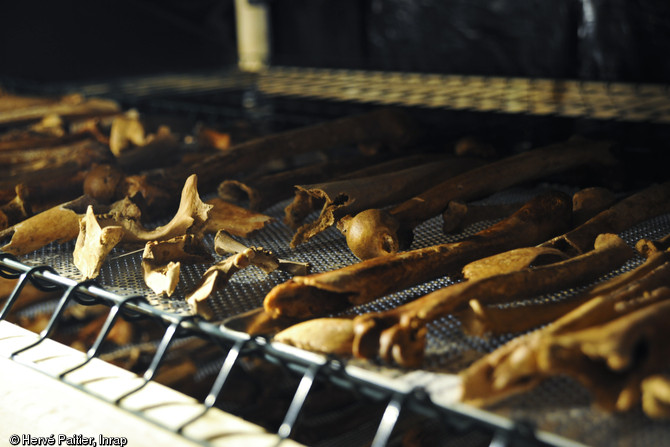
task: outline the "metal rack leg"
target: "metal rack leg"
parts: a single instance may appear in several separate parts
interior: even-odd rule
[[[395,394],[389,402],[385,410],[372,443],[370,447],[383,447],[387,445],[392,433],[399,418],[404,399],[403,395]]]
[[[279,439],[285,439],[289,437],[294,427],[300,412],[310,391],[321,365],[312,365],[307,369],[302,378],[283,421],[278,430]]]

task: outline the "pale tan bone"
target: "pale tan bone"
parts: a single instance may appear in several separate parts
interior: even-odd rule
[[[538,266],[567,259],[567,255],[559,250],[553,248],[543,247],[523,247],[494,255],[474,261],[464,266],[462,270],[463,277],[466,279],[479,279],[487,277],[511,272],[534,266]]]
[[[378,247],[405,247],[409,245],[414,227],[427,219],[440,214],[447,206],[449,202],[456,200],[466,201],[475,200],[524,182],[544,177],[551,174],[568,170],[578,166],[593,164],[605,165],[616,163],[610,151],[610,143],[596,143],[579,140],[567,142],[533,150],[512,156],[471,170],[445,181],[394,207],[388,211],[389,218],[394,224],[380,227],[376,223],[385,221],[380,218],[369,224],[364,222],[360,224],[361,231],[356,233],[359,239],[347,238],[347,243],[352,252],[360,258],[390,254],[386,250],[373,254],[369,242]],[[392,240],[392,244],[377,244],[382,239]]]
[[[290,243],[292,249],[303,243],[337,223],[340,230],[345,234],[352,230],[347,223],[351,219],[346,217],[367,209],[387,206],[405,200],[446,179],[482,164],[480,160],[452,158],[367,177],[334,181],[310,185],[296,185],[296,193],[293,201],[285,210],[285,216],[295,216],[294,208],[300,209],[309,208],[306,204],[322,202],[323,206],[317,220],[299,226]],[[286,220],[288,224],[294,223],[291,218]]]
[[[476,405],[488,405],[510,395],[525,391],[539,383],[545,376],[544,372],[540,371],[537,362],[537,354],[542,341],[553,337],[602,325],[659,301],[667,299],[667,288],[670,284],[670,266],[667,262],[667,258],[658,253],[658,259],[664,262],[659,264],[651,259],[634,270],[595,286],[589,293],[590,299],[545,327],[530,334],[513,340],[477,361],[461,373],[462,379],[462,399]]]
[[[512,272],[459,283],[443,288],[396,308],[382,312],[360,315],[355,320],[356,337],[354,344],[354,354],[360,357],[371,358],[379,357],[386,362],[399,364],[405,366],[418,366],[422,363],[425,344],[426,324],[463,307],[473,298],[488,303],[503,303],[536,296],[589,282],[619,266],[633,255],[632,249],[616,235],[604,234],[596,239],[594,250],[582,255],[552,264]]]
[[[107,219],[102,215],[100,221],[106,220],[110,224],[121,225],[125,229],[123,243],[142,243],[165,240],[188,233],[193,234],[202,234],[206,231],[208,217],[212,206],[202,202],[198,193],[197,184],[198,178],[194,173],[186,181],[183,186],[179,208],[173,218],[166,225],[151,229],[146,229],[137,219],[119,219],[109,215]]]
[[[215,264],[206,271],[198,285],[185,297],[194,312],[208,319],[213,319],[214,313],[209,302],[209,297],[218,290],[222,289],[236,272],[250,265],[256,266],[267,274],[277,270],[282,270],[294,274],[306,274],[309,267],[309,264],[281,260],[271,252],[261,247],[247,247],[231,238],[226,232],[219,231],[215,238],[215,251],[221,255],[235,253],[222,261]]]
[[[342,310],[350,306],[365,303],[382,296],[459,270],[463,265],[476,259],[513,248],[535,244],[566,228],[570,219],[571,206],[569,197],[561,193],[548,193],[534,198],[512,216],[478,233],[471,238],[460,242],[442,244],[371,259],[331,271],[295,277],[271,290],[265,298],[264,309],[271,314],[302,318],[311,318]]]
[[[84,217],[79,220],[79,231],[73,254],[73,263],[82,274],[84,279],[91,279],[98,276],[103,263],[110,251],[121,241],[124,236],[124,229],[120,226],[106,226],[102,228],[97,220],[93,211],[93,207],[89,206]]]
[[[146,285],[159,295],[171,296],[177,287],[181,265],[183,263],[200,263],[211,262],[212,258],[199,237],[192,234],[186,234],[163,241],[151,241],[146,243],[142,256],[143,277]]]
[[[275,219],[267,215],[246,209],[217,198],[214,198],[206,201],[207,204],[212,206],[206,226],[206,232],[211,233],[215,233],[222,230],[239,237],[248,237],[272,223]]]
[[[8,227],[24,220],[32,215],[32,210],[28,198],[29,194],[27,188],[22,184],[18,184],[15,188],[15,197],[10,201],[1,206],[0,207],[0,231]]]
[[[658,374],[652,375],[644,379],[641,386],[642,390],[642,407],[645,413],[650,417],[654,419],[670,419],[670,377],[666,374]]]
[[[62,204],[37,214],[0,232],[0,240],[12,239],[0,249],[3,251],[15,255],[22,255],[38,249],[52,242],[63,243],[75,239],[79,232],[79,219],[85,212],[88,205],[95,205],[95,201],[86,195],[79,198]]]
[[[299,323],[281,331],[274,336],[272,340],[295,346],[299,348],[315,352],[345,356],[350,356],[351,354],[353,339],[353,320],[345,318],[320,318]]]
[[[144,127],[139,118],[139,113],[135,110],[129,110],[123,115],[118,116],[113,120],[110,132],[109,143],[110,149],[115,156],[119,157],[123,151],[130,149],[132,145],[137,146],[143,146],[146,142],[146,133]]]
[[[562,300],[502,308],[498,307],[486,306],[477,300],[471,300],[468,308],[454,314],[461,322],[462,327],[465,332],[475,336],[494,335],[509,333],[519,333],[551,322],[556,320],[592,298],[618,290],[622,291],[627,290],[631,293],[639,293],[642,283],[645,289],[654,287],[652,282],[654,278],[661,279],[670,266],[659,267],[670,260],[670,252],[660,252],[652,255],[641,265],[636,268],[597,285],[580,294]],[[612,314],[614,307],[608,311],[601,310],[600,316]],[[623,298],[623,294],[619,293],[618,297]],[[639,282],[643,277],[645,282]]]

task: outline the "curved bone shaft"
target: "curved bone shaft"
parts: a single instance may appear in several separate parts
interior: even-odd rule
[[[309,318],[344,309],[349,306],[365,303],[382,296],[457,271],[465,264],[479,258],[517,247],[536,244],[565,228],[570,219],[571,206],[569,197],[561,193],[550,193],[535,198],[510,217],[462,242],[443,244],[371,259],[335,270],[306,276],[299,276],[275,287],[269,292],[264,301],[265,311],[278,315]]]
[[[407,359],[420,360],[423,348],[420,343],[407,346],[398,345],[395,349],[401,354],[389,356],[387,350],[397,343],[379,339],[387,337],[397,337],[396,332],[404,333],[403,338],[418,339],[406,332],[418,334],[428,322],[447,315],[465,305],[474,298],[487,303],[502,303],[543,294],[569,287],[577,286],[593,280],[619,266],[633,255],[632,249],[616,235],[604,234],[597,239],[594,250],[583,255],[552,264],[464,282],[440,289],[404,305],[385,312],[360,316],[356,318],[356,340],[354,346],[356,354],[363,357],[372,357],[377,355],[380,346],[387,345],[381,354],[383,359],[390,361],[403,362]],[[419,348],[421,352],[411,352]]]

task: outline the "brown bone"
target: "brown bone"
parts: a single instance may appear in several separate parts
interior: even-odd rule
[[[289,245],[293,248],[338,223],[338,227],[345,235],[356,230],[349,225],[351,219],[344,217],[373,207],[381,207],[400,202],[448,178],[480,165],[481,161],[474,159],[464,159],[453,158],[368,177],[343,180],[312,185],[298,185],[295,200],[290,206],[300,206],[295,202],[306,201],[325,201],[319,217],[315,221],[301,226],[296,232]],[[287,215],[291,213],[287,209]]]
[[[668,256],[659,253],[637,268],[631,271],[595,286],[588,293],[592,298],[545,327],[526,336],[515,339],[477,361],[462,372],[462,399],[475,405],[487,405],[507,396],[526,390],[540,382],[546,375],[538,369],[537,356],[538,350],[543,340],[559,335],[601,325],[665,298],[665,293],[655,295],[651,293],[656,289],[666,289],[670,282]]]
[[[443,244],[371,259],[328,272],[296,277],[272,289],[265,298],[264,305],[267,312],[277,315],[311,318],[344,309],[350,306],[365,303],[382,296],[457,271],[465,264],[479,258],[517,247],[535,244],[566,228],[570,219],[571,206],[569,197],[561,193],[549,193],[535,198],[510,217],[461,242]]]
[[[387,362],[395,362],[404,366],[418,366],[422,360],[425,340],[425,325],[466,305],[473,298],[489,303],[501,303],[534,296],[584,284],[606,273],[619,266],[633,255],[632,249],[616,235],[606,234],[597,237],[594,250],[583,255],[552,264],[464,282],[445,287],[399,307],[384,312],[362,315],[355,319],[356,338],[354,344],[354,352],[357,356],[373,358],[379,355]]]
[[[389,246],[405,246],[409,244],[414,227],[427,219],[439,214],[447,207],[448,203],[455,200],[468,201],[483,197],[520,183],[544,177],[551,174],[568,170],[577,166],[591,164],[613,164],[614,159],[609,150],[611,145],[607,143],[596,143],[580,140],[572,140],[567,142],[529,151],[481,166],[445,181],[389,210],[390,219],[396,223],[385,228],[362,223],[360,227],[366,230],[360,233],[363,247],[357,240],[346,240],[353,253],[363,260],[363,256],[370,257],[372,251],[365,245],[365,241],[374,241],[389,238],[395,242]],[[384,255],[390,252],[382,251],[375,255]]]

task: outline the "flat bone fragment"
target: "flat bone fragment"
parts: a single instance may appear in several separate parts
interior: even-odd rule
[[[84,217],[79,220],[79,233],[75,245],[73,256],[73,263],[82,274],[84,279],[91,279],[96,277],[100,274],[100,269],[108,253],[122,240],[124,233],[122,226],[109,226],[101,227],[95,216],[92,206],[89,206]]]
[[[171,296],[177,287],[182,262],[187,264],[212,262],[212,257],[203,245],[202,240],[191,234],[186,234],[164,241],[151,241],[146,243],[142,257],[143,273],[145,284],[157,294]]]
[[[32,215],[32,210],[28,198],[28,190],[22,183],[15,186],[15,197],[10,201],[0,207],[0,216],[5,217],[0,220],[0,230],[4,229],[8,227],[24,220]]]
[[[534,198],[513,215],[468,239],[459,242],[442,244],[370,259],[330,271],[304,276],[297,276],[273,288],[266,296],[264,302],[265,310],[272,314],[298,318],[311,318],[342,310],[350,306],[366,303],[385,295],[438,277],[457,272],[467,263],[479,258],[514,248],[535,244],[565,230],[569,224],[571,212],[570,198],[565,194],[552,192]]]
[[[274,221],[274,218],[261,213],[249,210],[218,198],[212,198],[205,203],[212,206],[206,225],[206,232],[215,233],[221,230],[225,231],[233,235],[246,238],[261,230]]]
[[[214,318],[214,313],[209,302],[209,297],[218,290],[222,289],[236,272],[252,264],[268,274],[276,270],[283,270],[291,273],[306,274],[309,264],[303,263],[279,260],[273,253],[261,247],[247,247],[231,238],[227,233],[220,231],[215,238],[215,251],[221,255],[231,253],[235,253],[209,268],[204,274],[196,288],[187,295],[186,299],[194,312],[208,319]]]
[[[668,250],[670,247],[670,234],[656,240],[645,239],[645,238],[638,240],[635,246],[637,251],[642,255],[647,258],[654,253],[662,252]]]
[[[313,185],[298,185],[294,200],[285,211],[286,216],[292,215],[290,209],[294,207],[301,208],[303,202],[323,201],[323,207],[317,219],[298,227],[290,244],[293,249],[334,225],[344,216],[351,215],[370,208],[377,208],[397,203],[415,195],[446,179],[482,164],[478,159],[449,159],[368,177],[335,181]],[[349,227],[344,221],[339,227],[345,234]]]
[[[480,279],[466,281],[439,289],[413,301],[387,311],[361,315],[355,318],[356,338],[354,344],[354,355],[366,358],[380,357],[384,361],[405,366],[418,366],[422,362],[425,345],[425,324],[445,316],[465,306],[474,298],[489,304],[506,303],[584,284],[618,267],[633,255],[633,250],[617,235],[605,234],[598,237],[593,250],[583,255],[535,268],[530,268]]]
[[[79,217],[84,214],[88,205],[95,205],[95,201],[88,196],[81,196],[80,198],[64,203],[32,216],[0,232],[0,240],[12,239],[0,249],[5,252],[18,256],[32,252],[52,242],[63,243],[75,239],[79,233]]]
[[[609,189],[602,187],[589,187],[576,192],[573,196],[573,225],[580,225],[596,215],[612,206],[617,201],[615,194]]]

